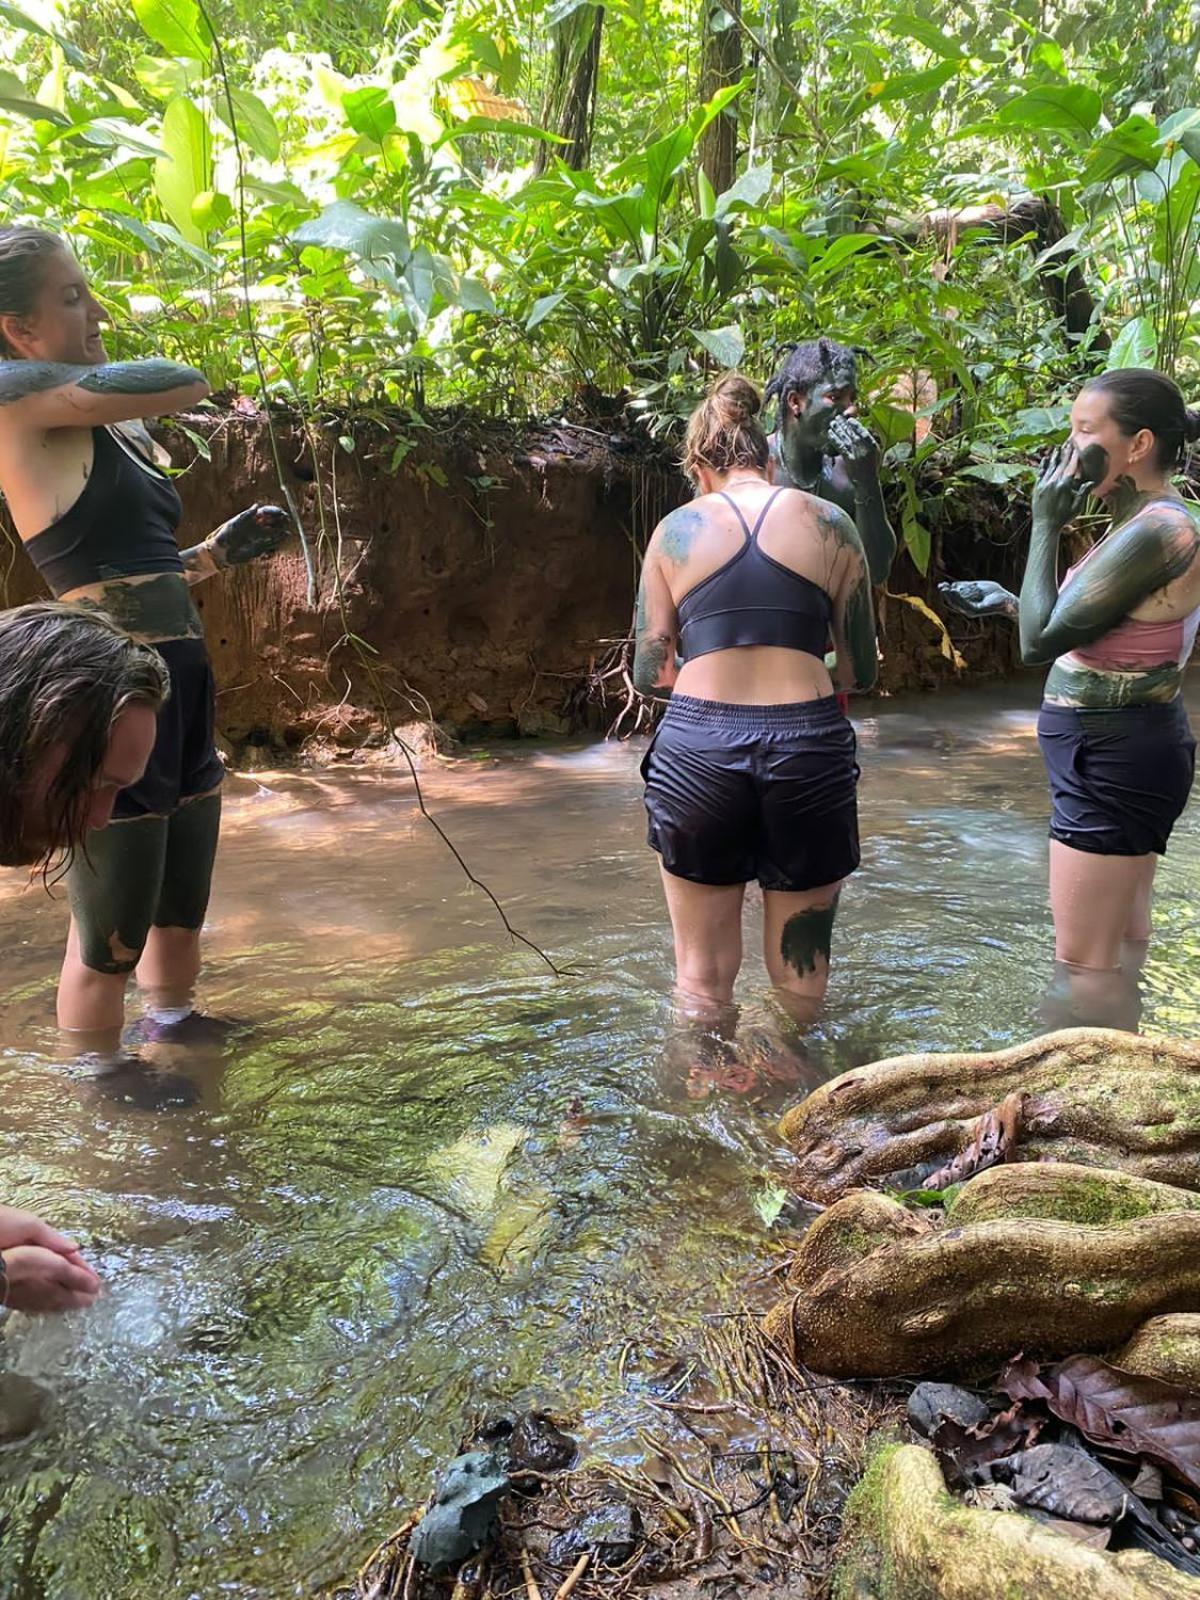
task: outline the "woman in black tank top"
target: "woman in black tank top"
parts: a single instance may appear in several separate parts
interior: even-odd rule
[[[183,507],[139,419],[185,408],[209,392],[202,373],[164,361],[108,363],[101,333],[103,314],[69,251],[57,237],[28,227],[0,229],[0,486],[24,546],[57,599],[110,614],[128,633],[157,649],[168,667],[172,691],[159,719],[157,740],[142,780],[116,796],[110,825],[94,832],[68,874],[72,921],[59,989],[58,1015],[75,1048],[116,1061],[128,975],[136,969],[147,1001],[144,1035],[182,1038],[195,1031],[192,999],[219,825],[222,766],[213,743],[213,683],[190,583],[275,548],[288,533],[285,515],[271,507],[251,507],[193,549],[181,552],[175,539]]]
[[[709,1023],[728,1015],[742,954],[741,918],[746,883],[755,878],[764,889],[764,958],[777,995],[793,1018],[808,1023],[820,1012],[828,979],[832,929],[841,885],[858,864],[856,739],[835,690],[870,689],[876,676],[876,648],[870,576],[855,525],[840,509],[796,489],[770,487],[767,440],[758,420],[760,396],[746,380],[732,373],[720,380],[688,424],[684,466],[698,495],[657,526],[647,548],[638,596],[634,682],[643,693],[672,697],[642,765],[651,847],[658,853],[674,936],[678,1003],[683,1013]],[[824,659],[832,646],[834,678]]]

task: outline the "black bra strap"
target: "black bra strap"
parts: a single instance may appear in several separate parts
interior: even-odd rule
[[[741,510],[731,495],[724,491],[718,491],[719,496],[726,500],[734,511],[742,528],[747,545],[753,542],[754,536]]]
[[[753,530],[750,536],[751,542],[757,543],[758,535],[765,520],[773,505],[786,486],[781,486],[776,488],[764,505],[757,519]]]

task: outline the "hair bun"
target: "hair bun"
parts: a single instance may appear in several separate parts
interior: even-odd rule
[[[1200,408],[1186,408],[1184,436],[1186,441],[1191,444],[1200,438]]]
[[[731,372],[722,376],[715,385],[711,394],[713,408],[722,426],[732,428],[743,425],[760,413],[762,406],[762,396],[751,382],[739,373]]]

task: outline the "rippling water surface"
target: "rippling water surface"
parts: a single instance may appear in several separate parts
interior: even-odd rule
[[[735,1298],[762,1255],[772,1187],[786,1167],[773,1133],[779,1110],[828,1074],[901,1050],[999,1046],[1072,1019],[1061,998],[1046,997],[1052,945],[1045,896],[1046,811],[1030,684],[1023,701],[1011,690],[894,702],[859,722],[864,867],[843,899],[828,1017],[818,1034],[800,1040],[769,1012],[761,961],[752,953],[742,979],[742,1062],[714,1077],[666,1027],[671,947],[653,856],[644,848],[637,745],[485,750],[424,777],[429,801],[518,924],[573,973],[560,980],[500,934],[493,914],[416,814],[408,782],[387,773],[265,774],[232,780],[208,938],[205,1006],[240,1025],[220,1048],[157,1047],[156,1064],[194,1081],[195,1103],[155,1110],[123,1102],[55,1067],[50,1019],[66,911],[9,873],[0,882],[0,1199],[34,1208],[79,1236],[108,1286],[94,1310],[42,1323],[11,1317],[0,1338],[0,1367],[36,1378],[52,1399],[35,1435],[0,1449],[0,1596],[85,1600],[309,1595],[344,1580],[425,1489],[473,1412],[533,1401],[573,1415],[589,1448],[636,1451],[637,1375],[654,1339]],[[1143,1031],[1200,1036],[1200,802],[1182,823],[1160,876],[1154,948],[1144,974]]]

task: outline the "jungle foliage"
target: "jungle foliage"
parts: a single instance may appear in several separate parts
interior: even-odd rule
[[[334,9],[315,0],[1,0],[0,202],[6,215],[68,232],[113,312],[119,355],[163,351],[202,365],[218,389],[273,393],[314,413],[399,405],[413,420],[396,445],[397,466],[433,406],[461,405],[492,416],[543,412],[578,396],[621,393],[656,428],[685,412],[706,372],[732,364],[765,378],[780,343],[827,329],[871,352],[871,413],[904,485],[931,451],[944,451],[956,471],[1001,484],[1020,472],[1021,449],[1060,431],[1069,387],[1093,364],[1155,363],[1189,381],[1200,365],[1200,108],[1193,107],[1200,29],[1197,0],[1168,0],[1156,8],[1044,0],[971,8],[943,0],[697,0],[551,0],[361,0]],[[1073,271],[1094,300],[1093,320],[1072,332],[1049,285]],[[993,221],[1033,195],[1056,222],[1050,236]],[[929,546],[910,487],[904,534],[922,568]]]

